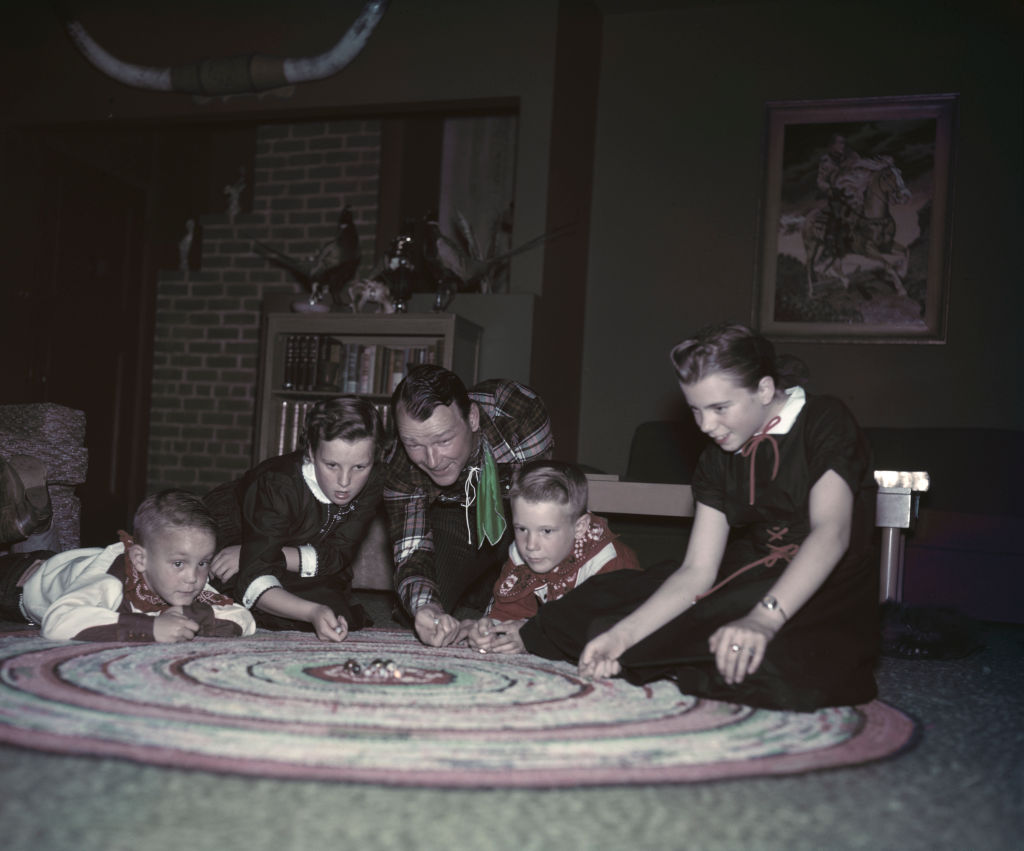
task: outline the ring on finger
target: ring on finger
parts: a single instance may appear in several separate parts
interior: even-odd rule
[[[734,643],[730,645],[730,651],[734,653],[737,653],[742,649],[740,645]]]

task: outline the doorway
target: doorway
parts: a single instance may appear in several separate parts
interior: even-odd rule
[[[41,143],[37,134],[10,131],[4,137],[2,179],[6,200],[0,239],[8,271],[3,282],[0,352],[4,365],[0,379],[0,398],[5,403],[52,402],[86,412],[87,481],[75,490],[82,503],[82,545],[90,546],[110,544],[119,528],[129,529],[134,507],[142,496],[148,423],[148,362],[143,339],[147,304],[142,245],[146,206],[146,189],[112,173],[72,158]]]

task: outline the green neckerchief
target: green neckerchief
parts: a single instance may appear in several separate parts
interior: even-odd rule
[[[485,539],[492,545],[496,545],[502,538],[506,525],[501,496],[500,486],[496,463],[486,444],[482,452],[483,458],[477,486],[476,528],[479,542],[478,547],[482,547]]]

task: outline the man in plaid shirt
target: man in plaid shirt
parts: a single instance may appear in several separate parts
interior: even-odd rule
[[[398,439],[385,463],[384,503],[387,511],[396,567],[395,586],[402,604],[412,617],[417,635],[426,644],[442,647],[457,639],[460,623],[450,614],[473,584],[501,567],[513,538],[506,494],[511,473],[530,458],[550,458],[553,446],[550,421],[542,401],[532,390],[512,380],[491,379],[468,390],[455,373],[436,365],[416,365],[393,393],[392,404]]]

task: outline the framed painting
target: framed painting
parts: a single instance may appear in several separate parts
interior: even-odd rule
[[[769,338],[856,342],[945,343],[957,95],[937,95],[847,100],[772,102],[767,105],[763,194],[761,205],[754,325]]]

